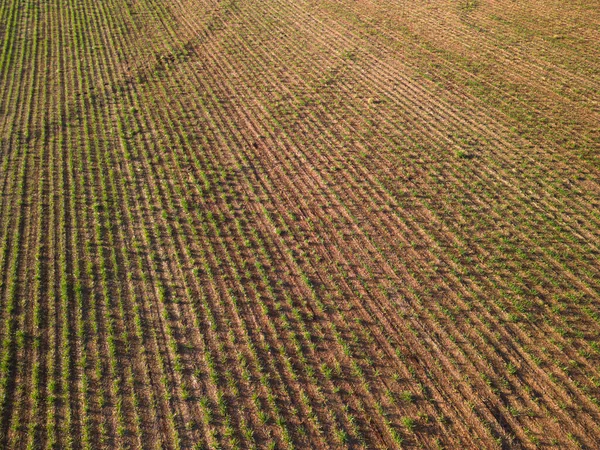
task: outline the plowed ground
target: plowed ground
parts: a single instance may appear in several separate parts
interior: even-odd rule
[[[242,449],[435,448],[458,449],[600,448],[600,2],[592,1],[490,0],[105,0],[2,0],[0,12],[0,448],[106,449]]]

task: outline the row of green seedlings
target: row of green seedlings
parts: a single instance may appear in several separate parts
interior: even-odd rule
[[[109,333],[108,344],[111,356],[111,378],[114,384],[112,390],[117,403],[116,406],[119,418],[118,434],[123,435],[126,425],[126,419],[123,412],[121,393],[123,389],[122,385],[125,378],[130,382],[130,390],[134,396],[133,403],[137,405],[138,401],[135,397],[135,391],[132,386],[133,373],[128,377],[124,374],[121,376],[115,376],[119,370],[118,365],[115,332],[115,319],[110,317],[108,323]],[[114,269],[116,274],[118,266],[114,249],[116,248],[115,241],[110,232],[111,228],[107,218],[104,228],[109,231],[109,246],[112,250],[110,257]],[[107,263],[104,259],[104,255],[101,253],[101,267],[104,295],[105,300],[111,298],[108,294],[107,288],[108,284],[108,274]],[[105,209],[109,212],[108,204],[110,196],[107,194],[108,190],[102,177],[103,189],[103,198]],[[122,290],[120,288],[118,298],[122,317],[125,315]],[[125,331],[123,337],[125,341],[124,345],[129,347],[129,340]],[[116,307],[110,304],[106,304],[105,311],[111,311]],[[95,212],[97,224],[102,223],[97,211]],[[101,395],[99,403],[106,403],[106,399]],[[140,415],[136,413],[136,419],[139,428]],[[101,234],[101,228],[99,224],[96,231]],[[101,242],[102,236],[97,235],[98,242]],[[97,199],[94,199],[94,204],[98,205]],[[100,167],[104,167],[101,162]]]
[[[185,394],[184,393],[184,395],[185,395]]]
[[[3,236],[0,258],[0,265],[2,276],[0,280],[0,290],[6,292],[11,282],[11,263],[15,257],[14,252],[10,260],[12,249],[16,248],[13,234],[21,229],[19,212],[23,203],[18,191],[23,189],[23,177],[26,170],[27,158],[30,154],[29,148],[21,137],[27,132],[20,132],[21,128],[17,126],[13,122],[6,120],[5,127],[2,131],[5,142],[11,146],[2,150],[3,158],[2,168],[3,172],[3,191],[2,208]],[[35,87],[32,83],[23,82],[20,72],[24,66],[31,46],[35,48],[36,44],[23,40],[22,45],[18,45],[19,40],[15,41],[17,34],[14,30],[22,30],[23,34],[29,30],[30,21],[20,27],[16,25],[18,18],[17,12],[21,9],[14,6],[8,11],[12,13],[13,34],[12,39],[6,39],[3,55],[7,59],[2,71],[3,78],[9,74],[9,68],[14,68],[10,80],[4,80],[4,98],[8,101],[14,98],[16,106],[15,117],[21,117],[27,113],[26,105],[30,105]],[[13,57],[13,50],[21,48],[20,60],[16,60],[19,55],[14,56],[15,60],[10,63]],[[5,293],[6,303],[2,311],[7,311],[9,295]],[[23,158],[21,162],[22,166],[17,167],[19,157]],[[3,335],[8,329],[4,328],[0,329]],[[29,125],[24,125],[26,131]],[[21,122],[27,124],[27,120]],[[27,100],[22,99],[25,95]]]
[[[446,85],[449,79],[463,86],[467,86],[472,94],[485,100],[487,104],[499,106],[514,119],[518,119],[519,123],[530,123],[527,135],[535,141],[539,140],[539,131],[540,125],[547,129],[545,134],[553,138],[554,142],[558,142],[564,138],[565,127],[547,127],[549,118],[542,112],[536,109],[537,114],[531,114],[532,108],[523,101],[516,98],[517,92],[506,91],[506,87],[496,83],[492,80],[486,80],[483,75],[474,72],[472,61],[468,59],[451,52],[442,51],[419,37],[410,36],[411,41],[416,45],[410,50],[417,60],[427,59],[427,70],[421,73],[431,80],[443,80]],[[390,28],[383,25],[372,25],[377,32],[388,39],[394,39],[398,37]],[[534,73],[541,68],[532,60],[530,54],[524,59],[522,54],[521,62],[527,66],[530,73]],[[591,143],[589,136],[574,136],[572,129],[567,128],[569,135],[582,145],[582,141],[585,142],[584,148],[588,148]],[[587,97],[571,90],[563,91],[561,95],[570,94],[569,99],[578,98],[578,102]],[[502,49],[488,45],[483,41],[483,45],[497,56]],[[541,122],[536,119],[541,114],[543,118]],[[585,78],[578,77],[576,78],[585,83]],[[535,133],[531,132],[535,121]],[[452,94],[456,96],[456,91],[452,89]],[[552,88],[548,83],[545,88]],[[403,39],[407,37],[403,32]],[[432,60],[436,62],[432,67]],[[507,102],[508,97],[512,100]]]
[[[261,301],[261,305],[263,309],[263,310],[266,314],[269,312],[265,303]],[[265,286],[270,286],[267,284],[266,275],[263,273],[261,273],[261,276],[265,282]],[[276,308],[281,308],[281,306],[277,306],[280,304],[276,302]],[[242,280],[240,275],[238,279],[237,277],[238,282]],[[272,297],[275,297],[273,293],[274,292],[270,292],[272,295]],[[302,358],[303,357],[301,353],[300,354],[300,358]],[[266,251],[262,252],[268,255]],[[217,226],[216,230],[220,229]],[[259,267],[259,272],[261,271]],[[270,289],[267,287],[268,291]],[[244,242],[248,242],[247,240]],[[270,291],[272,291],[271,287]]]
[[[0,364],[0,430],[2,441],[7,446],[8,434],[15,407],[14,401],[18,396],[17,376],[19,372],[19,365],[18,356],[24,351],[25,343],[25,334],[23,328],[25,321],[25,300],[19,291],[19,273],[24,270],[26,255],[29,249],[26,243],[28,223],[26,213],[29,194],[28,183],[30,174],[34,169],[34,161],[29,159],[35,154],[28,145],[22,141],[21,136],[16,136],[19,143],[14,151],[22,153],[22,164],[18,171],[13,169],[16,174],[16,188],[6,194],[13,196],[16,208],[11,215],[7,209],[6,231],[12,232],[12,236],[4,241],[3,261],[5,265],[3,274],[7,274],[5,289],[5,302],[2,346],[3,352]],[[33,103],[35,88],[35,76],[22,83],[18,93],[20,99],[25,96],[21,104],[23,109],[17,108],[20,116],[30,115],[30,111]],[[37,54],[37,42],[23,43],[20,67],[24,67],[26,55],[30,53]],[[19,429],[18,420],[12,420],[12,430],[15,434]],[[15,216],[12,229],[8,228],[13,215]],[[26,121],[25,134],[31,122]]]
[[[61,347],[58,332],[59,303],[60,299],[58,286],[59,270],[56,263],[52,262],[48,268],[48,289],[47,293],[48,305],[48,340],[46,357],[47,365],[45,377],[45,384],[42,388],[42,393],[45,399],[45,411],[41,411],[40,420],[45,422],[46,440],[46,448],[54,448],[59,445],[61,433],[57,411],[60,398],[59,385],[56,379],[60,366],[59,350]],[[48,219],[47,223],[48,237],[49,261],[56,261],[59,250],[58,242],[60,229],[58,222],[60,204],[58,196],[59,188],[57,171],[53,169],[57,164],[59,149],[63,147],[62,142],[63,134],[49,136],[47,167],[49,189],[48,194]],[[60,101],[52,101],[48,107],[50,117],[62,119]],[[57,38],[57,44],[54,49],[61,47],[62,40]],[[55,56],[56,63],[60,67],[59,58]],[[59,95],[62,90],[54,94]]]
[[[0,16],[4,18],[5,28],[1,57],[0,85],[3,86],[3,96],[6,103],[3,107],[8,107],[9,102],[13,99],[17,99],[13,92],[17,88],[24,86],[21,76],[21,70],[26,60],[28,45],[34,44],[22,38],[27,30],[24,25],[23,10],[17,2],[7,2],[2,5]],[[9,124],[9,115],[4,115],[5,125]],[[4,127],[1,131],[3,136],[9,131]],[[21,49],[21,59],[17,61],[18,55],[18,49]]]
[[[10,252],[13,242],[9,235],[14,231],[13,220],[18,220],[17,211],[11,212],[10,200],[17,206],[16,191],[20,170],[17,171],[18,157],[27,156],[28,152],[20,151],[21,145],[18,129],[10,119],[11,115],[5,114],[0,131],[5,143],[19,143],[10,147],[2,147],[1,152],[3,158],[2,165],[2,172],[3,176],[2,185],[3,195],[1,201],[3,230],[0,251],[0,267],[2,275],[0,279],[0,293],[6,288],[5,278],[10,273],[8,268]],[[15,2],[8,2],[2,5],[1,16],[11,15],[6,22],[5,37],[2,52],[2,69],[0,75],[0,83],[3,87],[4,108],[8,108],[10,100],[14,99],[14,105],[24,104],[24,102],[19,103],[21,92],[26,86],[21,75],[21,69],[27,59],[28,41],[23,41],[23,45],[18,45],[18,36],[27,32],[25,25],[16,25],[22,21],[18,13],[22,11]],[[17,60],[19,54],[15,54],[15,49],[21,49],[21,57]],[[6,311],[6,307],[2,309]]]
[[[128,358],[131,344],[128,330],[121,325],[125,316],[124,295],[121,283],[112,283],[114,290],[110,290],[111,281],[118,277],[119,267],[115,249],[120,247],[113,232],[114,222],[119,220],[109,214],[114,211],[114,199],[107,184],[106,166],[102,162],[102,152],[95,136],[102,136],[102,131],[95,131],[93,127],[107,119],[81,97],[79,107],[81,111],[91,111],[83,116],[81,127],[85,141],[85,153],[79,162],[79,173],[89,173],[87,178],[80,176],[79,192],[87,192],[91,207],[82,208],[85,212],[84,223],[94,224],[95,245],[90,238],[85,248],[86,272],[89,280],[99,290],[91,298],[91,312],[87,331],[92,333],[96,355],[95,362],[84,363],[82,373],[86,419],[84,426],[83,443],[86,448],[93,447],[95,440],[89,419],[92,408],[102,413],[107,405],[112,405],[117,424],[109,423],[110,417],[100,413],[97,433],[100,441],[107,445],[114,439],[114,445],[123,445],[125,432],[132,424],[127,412],[126,391],[130,392],[134,418],[133,425],[139,428],[141,417],[138,411],[133,371],[129,364],[123,364]],[[107,13],[86,4],[73,28],[87,31],[78,34],[88,39],[79,41],[76,49],[84,53],[84,59],[79,54],[77,60],[89,63],[87,69],[78,63],[78,79],[86,81],[85,85],[93,86],[96,80],[108,79],[99,66],[103,62],[91,53],[90,49],[106,47],[100,16]],[[89,174],[94,160],[98,163],[99,172],[96,180]],[[98,393],[88,392],[88,369]],[[96,316],[100,307],[105,313],[104,317]],[[104,54],[106,67],[110,67],[108,56]],[[104,389],[106,379],[110,380],[107,384],[108,392]],[[108,355],[102,352],[103,348],[108,348]],[[88,336],[84,335],[82,339],[87,340]],[[99,305],[95,300],[102,300]],[[116,314],[117,308],[121,315]]]
[[[518,308],[522,308],[522,305],[518,304],[515,306]],[[507,307],[502,307],[503,310],[507,309],[505,308]]]
[[[372,335],[364,335],[361,340],[356,333],[352,330],[350,342],[354,343],[354,347],[359,348],[358,342],[367,342],[371,347],[376,346]],[[363,385],[367,386],[367,391],[370,383],[365,377],[364,370],[353,360],[352,365],[353,374],[359,377]],[[339,331],[334,329],[334,334],[340,345],[343,349],[345,355],[351,358],[352,354],[351,346],[341,338]],[[339,298],[345,298],[344,288],[330,275],[329,282]],[[350,293],[366,305],[369,299],[365,295],[363,290],[349,287]],[[342,318],[342,323],[347,323],[351,321],[339,307],[340,302],[333,300],[334,309]],[[375,379],[381,378],[380,382],[385,385],[385,377],[382,377],[378,367],[372,370],[374,380]],[[394,405],[396,396],[388,387],[385,390],[386,397]],[[374,362],[371,357],[367,355],[362,355],[369,369],[374,366]],[[343,274],[347,274],[342,277],[347,279],[348,275],[343,267],[339,266],[332,269],[331,273],[338,271]],[[399,395],[403,398],[412,398],[413,394],[409,391],[404,391]],[[401,422],[414,424],[414,420],[409,417],[404,417]],[[302,241],[303,232],[300,230],[292,234]],[[281,222],[275,225],[287,230],[284,220],[280,217]],[[391,430],[390,433],[399,444],[396,430]],[[375,403],[377,410],[381,410],[381,401],[376,401]],[[359,324],[364,322],[357,316],[353,321]],[[394,372],[393,377],[395,381],[399,380],[399,374]],[[330,293],[325,293],[325,298],[332,299]],[[313,233],[319,233],[319,230],[311,227]],[[385,332],[382,336],[390,336],[389,332]],[[392,348],[396,347],[389,337]],[[351,282],[347,281],[346,292]],[[388,414],[381,414],[385,419]],[[310,251],[306,244],[306,252]],[[306,253],[302,249],[301,254]],[[309,219],[307,223],[312,223]],[[365,289],[364,282],[362,288]]]
[[[49,233],[43,231],[50,229],[51,219],[45,221],[44,205],[51,197],[49,190],[48,177],[50,172],[49,161],[49,150],[50,144],[47,134],[46,127],[41,127],[42,131],[39,138],[40,152],[38,172],[37,201],[37,222],[34,227],[37,231],[34,273],[32,290],[33,294],[32,333],[32,343],[34,355],[22,358],[23,367],[21,373],[31,373],[31,385],[23,394],[29,398],[20,402],[25,416],[18,419],[22,425],[27,427],[27,448],[33,448],[33,443],[41,440],[42,427],[40,422],[43,409],[47,402],[43,390],[43,386],[47,379],[46,369],[47,365],[48,341],[47,314],[49,307],[49,301],[54,295],[48,275],[51,271],[44,263],[44,256],[48,250],[50,240]],[[39,105],[48,105],[49,86],[40,86],[45,80],[38,71],[38,94],[42,97],[37,99]],[[41,67],[49,62],[42,56],[48,53],[42,43],[39,55],[40,61],[36,61]],[[29,107],[30,118],[26,122],[26,128],[30,127],[33,122],[35,109],[32,102]],[[37,111],[40,121],[48,120],[51,111]],[[34,22],[38,25],[39,13]],[[22,445],[14,441],[12,446]],[[24,134],[29,135],[27,129]],[[38,31],[36,26],[35,36]]]
[[[34,308],[33,343],[35,351],[35,358],[31,366],[32,385],[30,390],[31,410],[28,426],[28,434],[27,449],[33,449],[35,442],[42,442],[42,425],[40,421],[43,409],[47,402],[44,391],[44,385],[47,379],[48,353],[48,345],[49,333],[47,328],[49,307],[49,299],[53,299],[49,281],[50,268],[44,264],[44,259],[49,255],[50,233],[41,231],[51,229],[51,221],[49,217],[45,217],[44,210],[45,200],[51,198],[48,181],[49,167],[49,152],[50,142],[44,129],[39,139],[42,146],[40,158],[38,189],[39,194],[36,229],[38,230],[35,259],[34,280]],[[42,103],[46,104],[48,90],[44,88],[44,99]]]
[[[27,159],[29,152],[25,148],[22,152],[22,161],[19,168],[15,167],[5,174],[13,173],[14,186],[6,191],[6,198],[13,198],[13,205],[5,205],[5,237],[2,242],[2,258],[0,262],[3,269],[0,281],[0,291],[4,292],[2,334],[2,345],[3,351],[0,366],[0,416],[2,420],[2,424],[10,406],[10,396],[8,390],[13,357],[15,332],[18,326],[15,316],[18,302],[17,287],[19,255],[21,236],[21,231],[23,220],[23,201],[20,196],[24,194],[24,184],[23,179],[27,170]]]
[[[180,353],[182,349],[186,348],[186,345],[181,346],[177,345],[176,340],[172,338],[173,330],[169,324],[170,317],[168,317],[168,302],[169,300],[165,286],[159,284],[158,289],[160,299],[164,306],[163,310],[167,316],[164,317],[165,321],[165,326],[167,333],[171,338],[170,343],[171,350],[175,356],[175,361],[174,366],[176,371],[182,379],[184,375],[183,364]],[[156,209],[163,212],[163,215],[166,215],[166,209],[161,195],[154,192],[150,192],[147,183],[144,188],[146,198],[154,198],[158,200],[159,205]],[[189,386],[193,384],[182,381],[178,383],[182,389],[182,398],[189,398]],[[144,143],[144,156],[147,161],[159,160],[153,157],[146,147],[148,146]],[[152,253],[151,259],[156,265],[159,258],[157,253]],[[137,99],[137,93],[131,92],[132,97],[135,97],[133,101],[136,106],[140,106]],[[149,232],[150,228],[146,228],[146,239],[151,242],[152,236]],[[161,236],[161,231],[155,224],[154,235]],[[172,236],[169,224],[165,225],[167,233]],[[130,160],[135,149],[130,148]],[[132,169],[130,168],[131,177],[135,177]],[[137,160],[141,159],[137,154],[133,159]],[[147,180],[152,179],[147,175],[145,176]],[[163,216],[161,222],[166,218]],[[193,296],[188,299],[192,301]]]
[[[169,406],[166,408],[170,431],[172,443],[179,447],[183,446],[180,431],[181,426],[176,419],[171,399],[175,388],[169,378],[171,363],[167,359],[164,352],[160,351],[158,345],[160,341],[155,327],[150,327],[151,337],[157,347],[155,354],[158,360],[162,375],[161,381],[164,391],[165,400]],[[152,251],[148,260],[144,262],[139,251],[135,251],[138,255],[137,262],[131,262],[126,251],[121,255],[126,263],[132,270],[128,272],[127,277],[131,280],[133,271],[137,269],[144,284],[152,284],[156,292],[156,298],[162,302],[166,302],[167,288],[163,281],[159,279],[157,274],[159,270],[157,253]],[[135,331],[139,341],[145,349],[144,343],[149,339],[142,330],[142,313],[146,314],[153,306],[144,305],[146,311],[142,311],[139,302],[141,296],[130,295],[134,302],[135,324]],[[152,248],[152,239],[153,233],[146,223],[142,233],[145,240],[143,244],[136,235],[132,244],[134,249],[138,250],[142,248]],[[112,198],[124,198],[127,205],[125,210],[129,216],[129,224],[140,223],[139,217],[133,217],[134,207],[129,205],[129,194],[121,192],[122,195]],[[110,152],[105,152],[104,167],[118,167],[119,161],[110,158]],[[173,337],[172,329],[167,327],[168,340],[164,343],[169,348],[173,349],[178,347]],[[111,179],[112,190],[116,195],[116,184],[114,171],[109,168],[109,175]],[[157,392],[151,390],[151,404],[156,406],[159,402]],[[141,440],[141,415],[138,421],[136,433]],[[177,353],[175,353],[174,368],[180,367],[180,362]],[[120,137],[123,150],[127,153],[128,143]],[[119,129],[119,135],[123,134],[121,119],[118,119]],[[144,357],[146,361],[147,372],[149,372],[147,356],[150,356],[144,350]],[[139,401],[135,396],[133,400],[138,408]],[[124,42],[125,38],[121,35],[120,42]],[[142,199],[138,197],[133,196],[138,202]],[[121,308],[124,308],[124,303],[121,303]],[[117,214],[121,214],[117,207]],[[148,264],[151,273],[148,273]],[[153,417],[156,421],[156,413]],[[122,315],[126,314],[124,309]],[[156,445],[161,445],[157,441]],[[132,390],[133,395],[136,391]],[[114,264],[116,268],[116,260]]]
[[[175,206],[171,204],[171,206],[170,204],[171,209],[175,208]],[[192,231],[194,228],[195,227],[191,227]],[[195,266],[196,266],[196,264],[192,264]],[[219,230],[218,227],[217,230]],[[218,234],[218,231],[217,232]],[[191,258],[191,255],[190,256]]]
[[[7,274],[7,263],[10,255],[11,243],[8,235],[14,230],[11,228],[12,220],[16,218],[15,214],[11,213],[11,205],[8,203],[9,199],[16,199],[13,194],[17,183],[18,170],[8,170],[18,163],[11,158],[18,152],[10,152],[12,153],[5,155],[1,170],[4,175],[4,180],[2,180],[2,186],[4,195],[0,206],[4,212],[2,219],[2,241],[0,245],[0,269],[2,274]],[[3,275],[0,279],[0,292],[4,291],[6,284]]]
[[[186,383],[182,383],[183,393],[183,397],[188,397]],[[181,362],[176,362],[176,369],[181,372],[182,371],[182,367]],[[166,228],[168,229],[169,234],[172,234],[172,230],[171,230],[169,225],[167,224]],[[148,160],[152,160],[150,156],[147,153],[146,156]],[[163,211],[167,211],[164,209],[164,205],[161,205]],[[174,348],[173,350],[174,352],[178,350]],[[215,371],[213,375],[217,375]],[[219,398],[223,398],[222,394]],[[211,358],[208,358],[209,361],[211,361]],[[232,434],[229,432],[227,432],[227,434]],[[192,298],[190,295],[190,299]],[[225,354],[225,352],[222,353]],[[162,204],[162,199],[161,202]]]

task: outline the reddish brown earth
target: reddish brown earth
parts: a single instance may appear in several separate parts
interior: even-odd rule
[[[0,448],[112,449],[391,448],[459,449],[600,448],[600,50],[600,3],[595,1],[422,0],[266,0],[133,0],[5,1],[0,3],[0,405]]]

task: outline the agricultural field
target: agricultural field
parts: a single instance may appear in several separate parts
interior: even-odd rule
[[[0,0],[0,449],[600,449],[600,1],[586,0]]]

